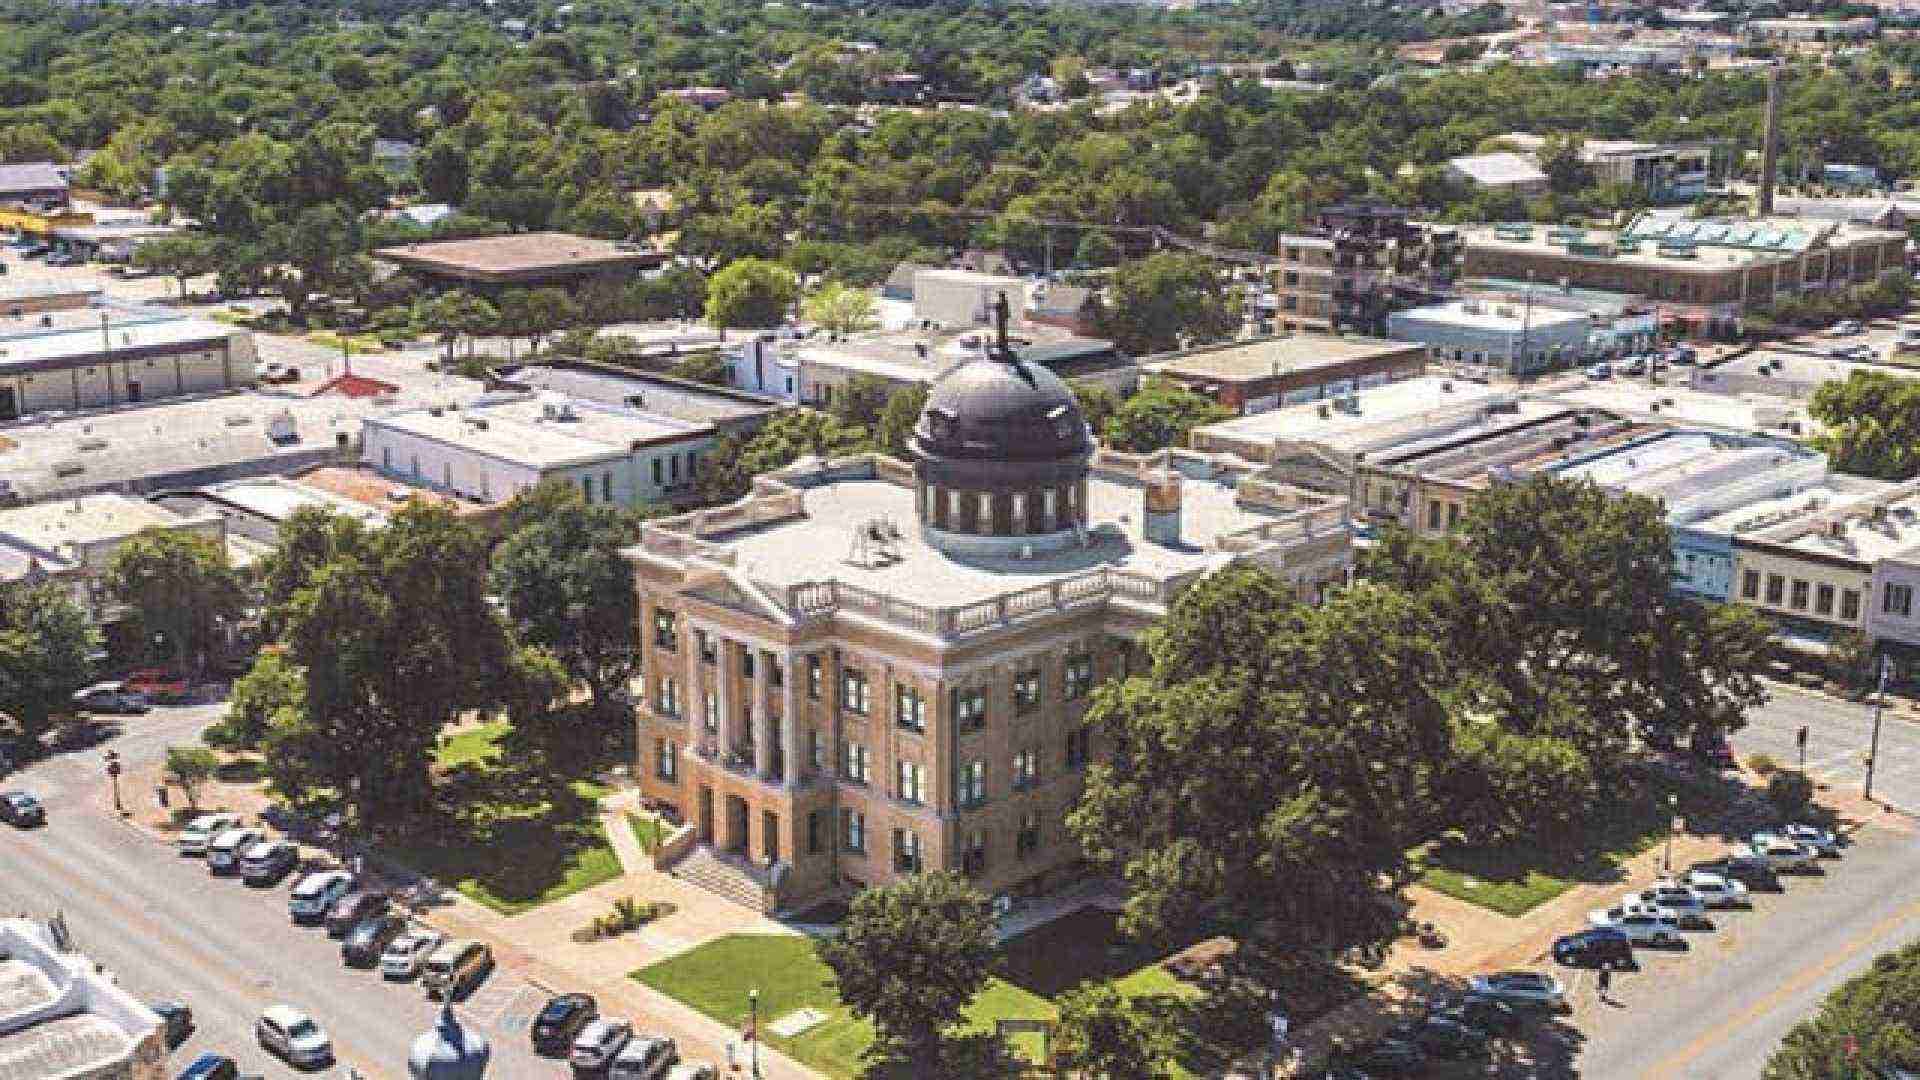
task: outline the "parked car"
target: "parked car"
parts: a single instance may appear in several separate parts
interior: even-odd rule
[[[352,889],[354,881],[352,874],[338,870],[327,870],[308,874],[297,883],[289,898],[289,915],[294,923],[313,924],[322,922],[333,904]]]
[[[76,708],[94,713],[112,715],[136,715],[148,713],[152,707],[143,695],[129,690],[122,681],[104,681],[75,692],[71,699]]]
[[[298,382],[301,375],[299,368],[278,361],[268,363],[261,368],[258,378],[261,382],[271,384],[282,384]]]
[[[314,1019],[291,1006],[282,1004],[268,1007],[256,1021],[255,1030],[256,1037],[262,1047],[297,1067],[316,1068],[332,1061],[333,1053],[330,1038]]]
[[[1671,917],[1682,926],[1711,926],[1706,914],[1707,907],[1703,899],[1687,887],[1675,882],[1655,882],[1652,887],[1630,895],[1626,902],[1636,901],[1644,907]]]
[[[1519,1006],[1543,1007],[1556,1011],[1566,1011],[1567,1000],[1564,988],[1551,974],[1524,970],[1508,970],[1475,977],[1469,983],[1470,992]]]
[[[1842,839],[1832,831],[1803,823],[1791,823],[1778,828],[1775,833],[1812,848],[1820,857],[1837,858],[1841,855]]]
[[[239,1080],[238,1064],[231,1057],[211,1052],[204,1052],[197,1057],[178,1075],[177,1080]]]
[[[384,914],[390,908],[390,899],[384,891],[362,889],[343,894],[326,910],[325,927],[329,937],[342,938],[358,923],[374,915]]]
[[[239,826],[241,817],[233,813],[221,812],[200,815],[191,820],[180,833],[176,842],[177,851],[182,855],[204,858],[209,844],[213,838]]]
[[[240,872],[245,883],[251,886],[265,886],[277,883],[285,877],[299,864],[299,850],[294,844],[284,841],[262,841],[247,849],[241,859]]]
[[[233,827],[215,836],[206,847],[206,859],[210,872],[217,875],[237,873],[242,853],[266,839],[263,830],[253,827]]]
[[[1828,331],[1829,335],[1835,337],[1853,336],[1864,332],[1864,327],[1859,321],[1849,319],[1838,322]]]
[[[683,1062],[673,1066],[667,1073],[665,1080],[719,1080],[719,1069],[713,1064],[705,1062]]]
[[[130,672],[124,682],[126,689],[144,696],[150,701],[167,702],[183,701],[189,694],[190,684],[184,675],[166,668],[146,668]]]
[[[1614,373],[1611,364],[1602,362],[1592,365],[1586,369],[1586,377],[1590,380],[1600,381],[1610,379]]]
[[[351,967],[373,967],[379,964],[389,943],[403,934],[408,928],[407,920],[396,915],[380,914],[359,921],[342,939],[341,952],[343,963]]]
[[[1683,940],[1680,925],[1676,919],[1653,909],[1631,904],[1622,904],[1611,908],[1597,909],[1589,913],[1588,922],[1596,928],[1616,929],[1626,935],[1631,943],[1665,947],[1678,946]]]
[[[546,1055],[557,1056],[567,1053],[575,1037],[585,1025],[598,1016],[597,1002],[591,995],[583,993],[566,993],[551,998],[537,1016],[531,1028],[532,1045],[536,1052]]]
[[[1445,1018],[1495,1035],[1509,1035],[1518,1031],[1524,1024],[1526,1018],[1511,1006],[1496,999],[1469,994],[1457,1000],[1429,1011],[1429,1016]]]
[[[1557,938],[1552,947],[1552,954],[1557,963],[1573,967],[1632,969],[1638,966],[1632,952],[1630,937],[1622,930],[1612,927],[1596,927]]]
[[[421,972],[427,958],[445,942],[445,936],[432,930],[415,929],[407,931],[389,942],[381,957],[380,967],[383,977],[389,980],[408,980]]]
[[[1679,882],[1698,895],[1706,907],[1714,909],[1750,908],[1752,904],[1748,886],[1742,882],[1719,874],[1701,871],[1690,871]]]
[[[632,1026],[628,1021],[597,1017],[585,1026],[574,1039],[568,1059],[576,1073],[602,1073],[632,1037]]]
[[[423,969],[422,982],[430,999],[456,999],[466,993],[490,971],[493,965],[491,949],[483,943],[469,940],[457,940],[444,943],[427,960]]]
[[[1811,847],[1795,840],[1765,832],[1753,834],[1748,850],[1765,860],[1777,871],[1810,871],[1818,869],[1818,853]]]
[[[1681,364],[1691,364],[1697,362],[1697,352],[1692,346],[1683,344],[1677,346],[1672,350],[1674,362]]]
[[[1624,374],[1634,376],[1646,374],[1648,370],[1646,360],[1642,357],[1637,355],[1628,358],[1621,369]]]
[[[1745,884],[1750,891],[1781,892],[1783,887],[1777,872],[1768,860],[1753,853],[1747,845],[1736,845],[1735,849],[1725,856],[1693,863],[1688,868],[1690,872],[1700,872],[1717,875]]]
[[[0,818],[17,827],[24,828],[44,825],[46,821],[45,807],[32,793],[16,790],[0,794]]]
[[[170,1051],[186,1040],[195,1028],[191,1007],[177,1001],[162,1001],[150,1004],[149,1008],[161,1018],[165,1045]]]
[[[677,1047],[671,1038],[643,1035],[630,1039],[608,1066],[608,1080],[660,1080],[666,1072],[678,1059]]]

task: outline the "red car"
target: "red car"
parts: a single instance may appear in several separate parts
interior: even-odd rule
[[[189,692],[189,685],[185,676],[169,669],[159,668],[134,670],[123,680],[126,690],[145,695],[151,701],[177,701],[186,698]]]

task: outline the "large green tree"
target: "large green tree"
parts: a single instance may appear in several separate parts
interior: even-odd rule
[[[793,272],[781,265],[761,258],[749,257],[735,260],[713,275],[708,282],[706,317],[714,326],[722,328],[760,328],[778,326],[786,320],[796,298],[798,286]]]
[[[149,529],[129,539],[116,550],[105,573],[109,592],[126,607],[143,651],[152,658],[171,661],[183,672],[197,670],[220,641],[221,625],[235,622],[247,604],[247,592],[240,574],[228,565],[225,550],[212,539],[182,529]]]
[[[805,455],[827,458],[868,449],[871,444],[866,431],[851,427],[827,413],[801,407],[775,415],[753,437],[723,436],[703,461],[698,486],[705,501],[720,502],[739,498],[749,490],[754,477],[786,467]]]
[[[1242,325],[1239,295],[1212,260],[1196,255],[1159,252],[1141,261],[1124,264],[1114,271],[1100,316],[1101,332],[1125,352],[1135,357],[1228,339]]]
[[[1920,384],[1900,376],[1878,371],[1854,371],[1845,379],[1824,382],[1817,388],[1809,404],[1809,414],[1822,425],[1815,437],[1816,446],[1828,453],[1835,469],[1899,482],[1920,475]]]
[[[1148,378],[1134,395],[1120,402],[1106,418],[1102,434],[1114,449],[1137,453],[1148,453],[1171,447],[1187,447],[1194,428],[1231,418],[1232,412],[1205,397],[1165,378]],[[1105,404],[1093,391],[1092,397],[1096,412]]]
[[[834,972],[838,994],[855,1016],[872,1021],[883,1044],[922,1076],[938,1072],[943,1033],[961,1019],[962,1012],[986,983],[994,951],[994,920],[987,898],[957,874],[942,871],[914,875],[889,885],[867,889],[855,897],[840,934],[816,939],[815,948],[822,961]]]
[[[1155,1080],[1171,1073],[1166,1035],[1159,1020],[1109,982],[1081,983],[1058,998],[1059,1018],[1052,1035],[1055,1062],[1071,1075],[1104,1080]]]
[[[1920,941],[1877,957],[1869,969],[1829,993],[1815,1014],[1792,1027],[1767,1062],[1763,1080],[1853,1080],[1860,1077],[1891,1077],[1920,1071]]]
[[[63,583],[0,582],[0,712],[11,717],[20,734],[31,743],[50,729],[52,717],[70,709],[72,693],[84,687],[94,674],[93,655],[99,646],[99,636],[89,617]]]

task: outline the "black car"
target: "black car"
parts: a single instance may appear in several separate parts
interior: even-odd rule
[[[569,1053],[574,1038],[583,1027],[597,1016],[597,1002],[591,995],[580,993],[568,993],[551,998],[535,1019],[531,1029],[532,1045],[537,1053],[550,1056],[564,1056]]]
[[[1766,859],[1751,855],[1730,855],[1725,857],[1692,864],[1688,870],[1719,875],[1730,880],[1738,880],[1747,886],[1750,891],[1784,892],[1777,872]]]
[[[1525,1016],[1509,1004],[1492,998],[1470,994],[1455,1002],[1433,1011],[1430,1016],[1451,1020],[1492,1034],[1509,1035],[1518,1031],[1525,1023]]]
[[[193,1032],[195,1026],[191,1009],[183,1003],[175,1001],[164,1001],[151,1004],[149,1009],[162,1018],[165,1044],[170,1051],[181,1043]]]
[[[1484,1056],[1488,1053],[1490,1038],[1485,1031],[1444,1015],[1430,1015],[1425,1019],[1396,1028],[1390,1037],[1396,1041],[1411,1043],[1432,1056],[1450,1060]]]
[[[1573,933],[1556,939],[1551,949],[1555,961],[1565,966],[1632,970],[1638,967],[1629,937],[1621,930],[1609,928],[1596,928]]]
[[[355,925],[372,916],[385,914],[390,907],[389,897],[383,892],[368,890],[357,890],[346,894],[334,903],[325,916],[325,927],[329,936],[339,938],[346,936]]]
[[[391,915],[377,914],[358,922],[342,939],[341,950],[343,963],[353,967],[371,967],[377,964],[389,943],[409,928],[406,919]]]
[[[1417,1076],[1429,1072],[1429,1056],[1419,1045],[1391,1035],[1353,1048],[1336,1051],[1332,1061],[1330,1075],[1395,1076]]]
[[[45,808],[34,795],[21,791],[14,791],[0,794],[0,818],[17,827],[27,827],[44,825],[46,821]]]

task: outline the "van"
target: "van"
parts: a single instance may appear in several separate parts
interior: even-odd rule
[[[228,830],[213,838],[207,847],[206,859],[210,872],[214,874],[237,873],[243,852],[267,838],[261,829],[246,827],[236,827]]]
[[[468,940],[456,940],[444,944],[429,957],[424,967],[422,981],[430,999],[457,998],[464,994],[491,969],[493,961],[489,947],[480,942]]]
[[[678,1059],[677,1048],[672,1039],[658,1036],[636,1036],[616,1054],[607,1071],[608,1080],[660,1080],[665,1073]]]

